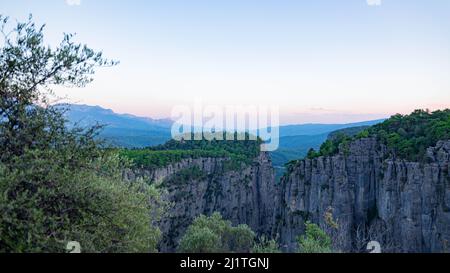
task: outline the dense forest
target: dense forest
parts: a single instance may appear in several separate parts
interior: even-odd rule
[[[333,134],[334,136],[321,145],[319,152],[312,149],[308,152],[307,158],[311,159],[322,156],[328,156],[337,154],[340,148],[344,149],[349,142],[355,139],[369,137],[374,137],[394,152],[394,154],[400,158],[411,161],[425,161],[426,149],[435,145],[440,140],[446,140],[450,139],[450,109],[445,109],[432,112],[425,110],[417,110],[409,115],[402,115],[398,114],[393,116],[382,123],[372,126],[357,133],[351,131],[349,134],[345,131]]]
[[[136,167],[143,167],[151,169],[166,166],[173,163],[178,162],[186,158],[198,158],[202,157],[225,158],[229,158],[229,168],[238,169],[243,164],[249,164],[253,159],[259,155],[262,141],[259,139],[253,141],[248,133],[241,136],[246,140],[237,140],[237,133],[235,133],[235,140],[225,140],[227,141],[215,140],[209,141],[204,139],[200,140],[196,140],[192,137],[193,140],[182,140],[184,141],[171,140],[162,145],[151,147],[144,149],[123,149],[119,151],[120,155],[131,160],[132,164]]]

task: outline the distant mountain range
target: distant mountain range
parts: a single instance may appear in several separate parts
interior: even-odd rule
[[[60,105],[67,108],[66,117],[71,125],[77,124],[82,127],[91,126],[97,124],[106,125],[100,136],[106,140],[109,144],[116,146],[130,148],[139,148],[161,144],[165,143],[171,137],[170,130],[173,122],[169,119],[158,120],[144,117],[140,117],[128,114],[118,114],[109,109],[105,109],[99,106],[78,105],[70,104],[71,105]]]
[[[383,122],[384,118],[379,120],[367,121],[363,122],[344,124],[308,124],[296,125],[282,126],[279,128],[280,132],[280,145],[278,150],[272,153],[273,164],[276,169],[280,173],[284,172],[284,165],[290,161],[305,157],[308,151],[312,148],[318,150],[323,142],[327,140],[328,136],[336,132],[340,132],[351,135],[364,128]]]
[[[280,137],[284,137],[304,135],[318,135],[327,134],[331,132],[343,129],[354,127],[367,126],[371,126],[382,122],[386,119],[381,119],[377,120],[367,121],[362,122],[343,124],[308,124],[294,125],[280,126]]]
[[[126,114],[119,114],[99,106],[94,106],[70,104],[68,105],[61,105],[67,108],[66,117],[71,125],[76,124],[80,126],[91,126],[98,123],[106,126],[100,136],[112,145],[120,147],[131,148],[140,148],[162,144],[171,138],[171,128],[173,121],[169,119],[162,119],[160,120]],[[385,120],[375,120],[362,122],[345,124],[308,124],[281,126],[279,129],[280,133],[280,146],[278,150],[272,153],[273,162],[275,167],[282,169],[287,162],[304,157],[310,148],[318,149],[322,143],[326,140],[329,134],[335,131],[350,128],[372,126]]]

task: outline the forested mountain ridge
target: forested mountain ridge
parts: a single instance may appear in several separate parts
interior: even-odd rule
[[[345,147],[352,140],[370,137],[374,137],[389,148],[396,156],[413,161],[424,161],[427,148],[436,145],[439,140],[446,140],[450,139],[450,109],[433,111],[423,110],[417,110],[409,115],[395,115],[383,122],[366,129],[356,128],[355,134],[347,134],[344,132],[337,132],[321,146],[319,151],[310,150],[308,154],[308,158],[312,158],[336,154],[341,146]]]
[[[98,124],[105,125],[99,136],[103,139],[110,145],[121,148],[144,148],[163,144],[171,139],[171,127],[174,122],[169,119],[156,120],[149,118],[136,116],[128,114],[118,114],[109,109],[106,109],[99,106],[94,106],[71,104],[65,104],[60,107],[66,109],[65,116],[68,120],[69,125],[78,124],[79,126],[88,127]],[[323,142],[327,139],[328,134],[336,130],[361,126],[373,125],[381,122],[384,120],[375,120],[355,123],[341,124],[312,124],[290,125],[280,127],[280,145],[279,149],[271,154],[273,161],[275,167],[283,169],[285,164],[292,160],[304,157],[310,148],[318,149]]]
[[[306,135],[311,136],[325,134],[338,130],[347,128],[363,126],[371,126],[382,122],[387,119],[377,119],[379,120],[374,120],[358,122],[353,123],[333,124],[306,124],[290,125],[280,126],[280,137],[285,137],[302,135]]]
[[[447,243],[450,238],[450,212],[449,208],[450,188],[450,140],[438,141],[434,147],[428,147],[426,154],[427,163],[410,161],[396,157],[388,147],[375,138],[362,138],[349,142],[345,147],[341,146],[337,154],[301,160],[290,166],[288,173],[282,178],[279,195],[280,199],[276,215],[279,220],[276,225],[274,234],[280,234],[281,244],[291,251],[296,247],[296,235],[304,232],[304,225],[308,220],[316,223],[333,237],[336,249],[346,252],[350,251],[363,252],[368,241],[374,240],[381,243],[384,252],[449,252]],[[337,225],[329,223],[330,216]]]
[[[387,252],[448,252],[450,217],[449,203],[450,193],[450,109],[433,112],[418,110],[409,115],[396,115],[381,123],[360,131],[357,135],[337,134],[322,145],[319,151],[311,150],[305,160],[292,161],[282,181],[280,200],[277,216],[281,220],[276,225],[275,233],[280,234],[284,244],[291,250],[295,247],[295,233],[302,233],[305,221],[313,221],[332,234],[336,248],[346,251],[361,251],[369,239],[379,241]],[[330,214],[333,220],[338,225],[330,225]]]
[[[231,220],[233,224],[247,224],[259,234],[271,238],[276,238],[284,251],[297,251],[297,237],[304,233],[309,220],[317,224],[332,238],[334,249],[342,251],[362,251],[369,240],[377,240],[381,242],[386,252],[447,252],[445,242],[450,236],[446,228],[450,223],[447,205],[449,180],[450,143],[444,132],[441,139],[426,150],[427,164],[400,159],[385,143],[374,136],[360,136],[339,145],[337,153],[298,161],[292,165],[279,183],[273,179],[273,169],[267,154],[262,154],[238,171],[224,168],[227,157],[203,157],[187,158],[155,170],[130,170],[127,174],[128,179],[139,177],[152,177],[147,181],[157,181],[170,192],[169,198],[174,204],[174,213],[178,216],[164,222],[163,251],[173,251],[182,235],[177,228],[184,226],[183,230],[200,214],[211,215],[214,211],[221,212],[225,219]],[[199,144],[173,144],[160,146],[166,148],[195,147]],[[395,116],[385,122],[385,126],[393,121],[401,123],[412,118]],[[433,118],[421,124],[427,127],[431,124],[442,124]],[[439,114],[439,119],[445,121],[445,115]],[[363,130],[374,130],[370,127]]]
[[[173,121],[166,119],[158,120],[144,117],[140,117],[128,114],[117,114],[110,109],[106,109],[99,106],[94,106],[71,104],[60,104],[55,106],[64,110],[64,115],[68,122],[68,126],[74,126],[89,127],[98,124],[104,126],[98,137],[105,140],[108,145],[112,145],[116,147],[135,148],[143,148],[149,146],[162,144],[171,138],[170,131]]]

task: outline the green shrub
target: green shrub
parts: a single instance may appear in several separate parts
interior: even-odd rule
[[[106,150],[95,140],[101,126],[67,129],[62,107],[49,105],[49,94],[44,92],[54,85],[83,86],[91,82],[96,67],[116,64],[106,60],[98,53],[85,46],[74,43],[71,35],[65,35],[58,48],[54,49],[47,46],[43,39],[43,28],[36,27],[30,18],[28,22],[18,24],[9,31],[8,19],[0,15],[0,27],[3,33],[12,34],[0,36],[2,40],[0,52],[0,149],[0,252],[65,252],[67,241],[79,241],[83,252],[155,252],[161,231],[154,225],[161,214],[159,193],[153,188],[139,182],[128,184],[121,180],[121,171],[125,164],[117,155]]]
[[[255,239],[255,233],[246,225],[239,225],[236,227],[231,227],[230,231],[230,238],[228,243],[228,247],[229,251],[239,253],[249,253],[254,243]]]
[[[332,241],[330,237],[317,225],[310,222],[306,222],[305,225],[306,229],[305,230],[305,235],[301,236],[297,238],[300,253],[332,253]]]
[[[232,227],[231,222],[224,220],[219,213],[215,213],[209,217],[202,215],[195,219],[193,223],[189,227],[185,234],[182,238],[179,245],[178,250],[184,253],[226,253],[230,252],[245,253],[249,253],[254,243],[255,235],[253,231],[246,225],[240,225],[236,227]]]
[[[216,253],[222,251],[221,247],[221,237],[216,233],[210,229],[206,227],[199,227],[195,226],[190,228],[186,234],[180,242],[179,251],[185,253]]]

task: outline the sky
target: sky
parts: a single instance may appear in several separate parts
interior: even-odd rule
[[[308,123],[345,123],[382,118],[397,113],[408,113],[418,108],[440,109],[450,107],[450,0],[271,0],[162,0],[158,1],[140,0],[0,0],[0,13],[22,21],[31,13],[37,23],[47,25],[45,33],[48,45],[56,45],[64,33],[76,33],[76,40],[104,52],[105,56],[120,61],[119,66],[99,69],[93,83],[82,89],[54,88],[58,96],[67,96],[70,102],[101,106],[118,112],[158,118],[169,117],[175,105],[193,105],[195,100],[201,99],[204,105],[279,105],[282,124]]]

